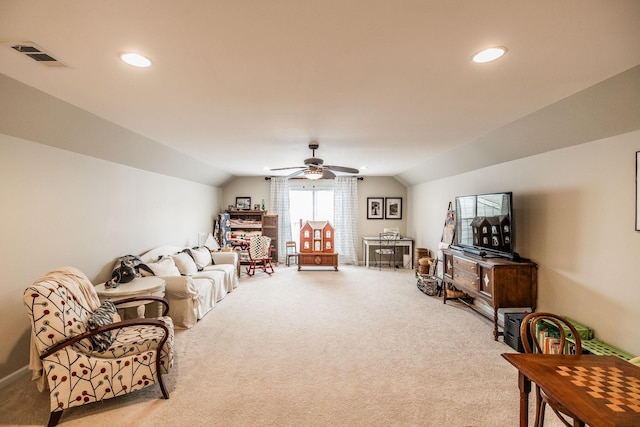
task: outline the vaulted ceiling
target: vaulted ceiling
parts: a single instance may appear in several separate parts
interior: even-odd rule
[[[321,145],[315,154],[327,163],[362,168],[360,175],[394,176],[409,185],[640,128],[640,3],[636,0],[540,0],[533,2],[501,1],[365,0],[134,1],[62,0],[56,1],[0,0],[0,79],[1,101],[0,132],[135,166],[219,186],[232,176],[261,176],[275,174],[263,169],[300,165],[311,154],[307,144],[314,139]],[[48,68],[11,48],[12,43],[33,42],[66,66]],[[496,61],[479,65],[470,60],[474,53],[491,46],[507,46],[508,54]],[[119,61],[119,52],[138,52],[152,58],[152,68],[134,68]],[[65,136],[50,138],[60,128],[45,118],[65,119]],[[49,125],[49,136],[29,134],[28,127]],[[138,150],[154,151],[154,155],[142,160]],[[27,114],[39,116],[30,123]],[[50,109],[35,108],[36,102]]]

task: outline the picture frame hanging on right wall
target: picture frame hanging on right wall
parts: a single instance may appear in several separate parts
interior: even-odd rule
[[[636,205],[636,211],[635,230],[640,232],[640,151],[636,151],[636,174],[635,178],[636,184],[636,190],[635,199]]]
[[[392,219],[402,220],[402,197],[386,197],[385,200],[385,219],[389,219],[394,220]]]

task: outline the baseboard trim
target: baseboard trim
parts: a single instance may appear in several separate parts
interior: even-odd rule
[[[28,374],[28,366],[24,366],[24,367],[3,378],[0,379],[0,389],[2,389],[12,383],[16,381],[22,377]]]

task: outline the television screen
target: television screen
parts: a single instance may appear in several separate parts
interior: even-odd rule
[[[468,251],[485,256],[504,256],[512,258],[515,253],[515,235],[513,225],[512,192],[497,193],[465,196],[456,197],[456,245]]]

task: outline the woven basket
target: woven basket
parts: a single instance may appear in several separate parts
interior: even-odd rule
[[[465,296],[466,295],[464,292],[455,290],[451,290],[447,289],[446,291],[448,299],[449,298],[461,298]]]
[[[460,291],[454,287],[450,284],[448,284],[445,290],[447,298],[462,298],[467,294],[464,292]]]

